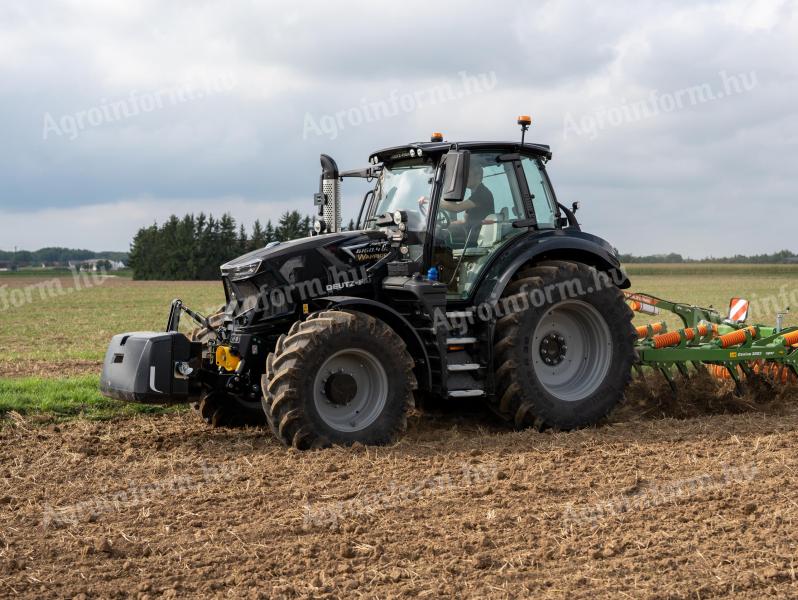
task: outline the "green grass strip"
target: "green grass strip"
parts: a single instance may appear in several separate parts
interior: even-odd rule
[[[94,420],[102,420],[138,414],[161,414],[180,410],[181,406],[159,406],[119,402],[103,397],[98,390],[99,376],[87,375],[63,379],[27,378],[0,378],[0,418],[7,418],[9,412],[14,411],[23,415],[39,414],[51,416],[53,420],[62,420],[79,417]]]

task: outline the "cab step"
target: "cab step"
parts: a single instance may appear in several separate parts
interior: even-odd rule
[[[474,371],[481,369],[479,363],[465,363],[463,364],[449,364],[447,368],[451,372]]]
[[[477,337],[453,337],[451,338],[447,338],[447,345],[450,346],[473,344],[477,342]]]
[[[474,310],[465,310],[461,311],[450,311],[445,313],[448,319],[452,319],[471,318],[474,314]]]
[[[467,390],[453,390],[448,392],[448,396],[451,398],[461,398],[476,397],[480,397],[485,395],[485,391],[480,389],[469,389]]]

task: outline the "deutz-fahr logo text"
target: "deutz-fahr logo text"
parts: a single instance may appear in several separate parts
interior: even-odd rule
[[[328,280],[331,282],[325,286],[327,292],[339,291],[364,285],[369,283],[369,277],[367,265],[362,265],[352,269],[341,271],[334,267],[328,268]]]
[[[326,289],[328,292],[335,291],[356,287],[368,283],[368,279],[359,279],[361,280],[348,281],[344,281],[326,285]]]

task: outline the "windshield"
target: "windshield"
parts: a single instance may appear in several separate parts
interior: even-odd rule
[[[374,210],[371,215],[372,219],[369,227],[374,228],[373,218],[386,213],[392,213],[398,210],[406,211],[408,217],[407,226],[409,231],[422,232],[426,230],[426,217],[434,175],[434,169],[432,165],[417,161],[406,161],[384,166],[375,189]]]

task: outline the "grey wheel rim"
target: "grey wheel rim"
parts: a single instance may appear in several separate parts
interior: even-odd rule
[[[384,410],[388,395],[388,379],[386,371],[378,359],[370,352],[360,349],[346,349],[338,352],[329,357],[320,368],[314,380],[313,390],[315,407],[319,415],[328,426],[337,431],[348,433],[359,431],[366,428],[375,422]]]
[[[613,352],[611,332],[605,320],[596,308],[586,302],[578,300],[567,300],[553,306],[548,310],[535,328],[531,348],[533,367],[538,380],[549,394],[563,401],[579,401],[593,394],[603,383],[611,365]]]

